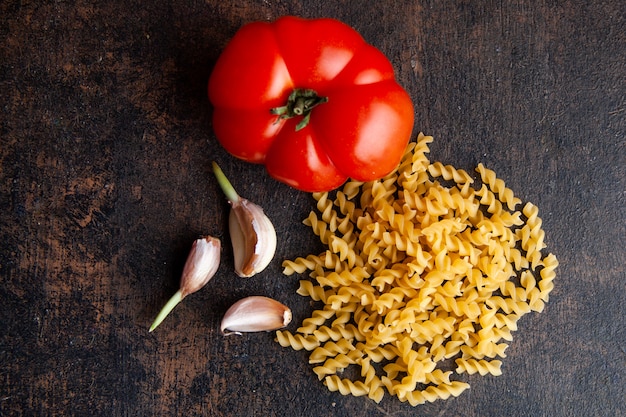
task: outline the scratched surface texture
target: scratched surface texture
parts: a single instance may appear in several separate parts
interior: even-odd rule
[[[624,330],[626,266],[626,15],[622,1],[449,1],[383,0],[366,4],[358,1],[168,1],[2,0],[0,8],[0,416],[419,416],[626,416],[626,334]],[[519,323],[499,377],[463,376],[472,388],[457,398],[413,407],[387,395],[381,403],[328,391],[313,373],[306,352],[281,348],[270,333],[224,338],[217,331],[222,314],[233,301],[254,293],[280,298],[294,309],[293,331],[312,309],[307,298],[296,295],[297,278],[282,276],[280,260],[321,251],[317,238],[301,222],[315,205],[312,198],[269,179],[262,167],[237,161],[218,147],[211,129],[211,107],[205,95],[206,81],[221,50],[240,26],[253,20],[270,20],[286,14],[338,18],[352,26],[390,58],[400,82],[415,102],[416,130],[435,136],[430,158],[470,171],[480,162],[497,172],[522,199],[539,206],[549,248],[562,262],[550,301],[543,313],[526,315]],[[228,207],[210,172],[211,160],[220,163],[242,195],[262,205],[275,224],[280,239],[274,263],[260,275],[246,281],[238,277],[225,265],[206,288],[186,299],[153,334],[146,331],[160,307],[175,291],[191,240],[204,233],[224,239],[223,265],[233,264],[225,223]]]

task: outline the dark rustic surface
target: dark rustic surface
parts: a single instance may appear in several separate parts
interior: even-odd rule
[[[43,415],[150,416],[157,415],[264,416],[625,416],[626,362],[624,320],[626,271],[625,10],[621,0],[595,1],[430,2],[409,0],[371,2],[367,8],[354,1],[112,1],[103,2],[2,0],[0,10],[0,416]],[[261,168],[233,160],[214,142],[205,87],[211,68],[228,39],[247,21],[272,19],[284,14],[337,17],[355,28],[389,57],[416,105],[416,129],[435,136],[431,158],[469,170],[480,162],[495,170],[522,199],[539,205],[549,248],[561,262],[551,299],[543,313],[525,315],[507,353],[501,377],[464,377],[473,386],[460,397],[413,408],[388,396],[380,403],[328,392],[313,374],[305,353],[279,347],[271,333],[225,338],[216,331],[223,312],[235,299],[258,292],[290,303],[295,313],[293,328],[310,312],[309,300],[296,295],[297,278],[281,276],[280,260],[320,250],[315,236],[300,222],[314,205],[311,197],[270,180]],[[210,162],[217,159],[242,194],[263,206],[274,221],[280,237],[275,261],[262,275],[244,281],[224,266],[207,288],[187,298],[153,334],[146,330],[162,304],[173,294],[191,241],[200,234],[216,234],[228,242],[224,225],[228,207],[210,172]],[[223,265],[232,264],[230,249],[225,246]]]

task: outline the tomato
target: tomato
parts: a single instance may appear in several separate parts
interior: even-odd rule
[[[413,130],[414,112],[410,96],[395,80],[393,66],[380,51],[365,41],[357,31],[335,19],[308,19],[286,16],[271,22],[252,22],[239,29],[218,58],[208,83],[208,95],[213,107],[213,130],[219,142],[231,154],[246,161],[263,164],[272,177],[297,189],[310,192],[333,190],[350,178],[360,181],[368,181],[380,178],[392,171],[399,163]]]

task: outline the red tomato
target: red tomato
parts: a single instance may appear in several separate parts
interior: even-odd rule
[[[399,163],[413,130],[414,112],[410,97],[395,80],[392,65],[380,51],[368,44],[355,30],[336,20],[326,18],[309,20],[288,16],[272,22],[253,22],[242,27],[228,44],[216,63],[208,84],[208,96],[214,107],[213,126],[216,137],[228,152],[246,161],[264,164],[272,177],[302,191],[328,191],[339,187],[348,177],[362,182],[380,178],[392,171]]]

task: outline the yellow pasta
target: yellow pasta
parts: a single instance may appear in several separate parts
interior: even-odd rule
[[[516,205],[521,203],[520,199],[516,197],[511,189],[507,188],[503,180],[498,178],[497,177],[494,171],[485,168],[482,163],[478,165],[477,170],[480,174],[482,180],[493,192],[498,194],[498,197],[501,202],[505,202],[510,210],[514,210]]]
[[[427,156],[433,138],[420,134],[416,142],[410,142],[396,170],[380,180],[368,182],[348,181],[341,189],[331,193],[313,193],[317,208],[304,221],[327,247],[323,253],[283,261],[284,275],[308,275],[308,279],[300,279],[297,293],[323,305],[305,318],[295,332],[278,330],[275,338],[281,346],[308,351],[313,371],[328,389],[346,395],[365,396],[378,403],[387,394],[414,405],[457,396],[470,387],[461,375],[500,375],[507,348],[520,318],[531,311],[542,312],[554,285],[559,260],[552,254],[545,254],[545,235],[536,205],[527,202],[520,211],[515,209],[522,202],[496,173],[479,164],[476,170],[480,178],[480,186],[473,187],[474,180],[466,171],[438,162],[431,162]],[[351,367],[357,372],[347,374],[342,372]]]
[[[428,166],[428,172],[434,177],[441,177],[447,180],[452,180],[458,184],[473,183],[473,180],[469,174],[463,170],[457,169],[450,165],[445,165],[440,162],[434,162]]]
[[[333,294],[333,290],[325,290],[322,286],[318,285],[314,285],[311,281],[305,280],[300,280],[299,283],[300,285],[297,291],[298,294],[304,296],[308,296],[314,301],[321,301],[325,302],[328,297]]]
[[[278,343],[285,347],[289,346],[296,350],[312,350],[320,345],[320,340],[315,336],[303,336],[299,334],[295,334],[295,335],[288,331],[277,331],[276,334]]]
[[[496,376],[502,375],[501,366],[502,362],[498,360],[493,360],[489,361],[482,359],[463,359],[461,358],[456,360],[457,368],[456,372],[461,373],[466,372],[471,375],[471,374],[478,373],[483,376],[489,374]]]
[[[332,341],[325,342],[323,346],[320,346],[314,349],[309,358],[309,363],[319,363],[324,362],[325,359],[332,356],[336,356],[339,354],[346,354],[351,351],[356,349],[348,339],[340,339],[336,342]]]
[[[348,324],[343,326],[337,326],[329,327],[325,325],[318,327],[313,333],[314,337],[321,343],[325,342],[329,340],[338,341],[341,339],[363,341],[364,337],[353,324]],[[283,346],[288,346],[288,344],[283,344]],[[306,350],[312,350],[311,348]]]
[[[368,395],[369,389],[363,382],[359,381],[354,382],[348,379],[342,379],[335,375],[332,375],[325,377],[324,383],[330,391],[340,391],[342,395],[346,395],[361,396]]]
[[[305,258],[297,258],[296,260],[292,261],[287,260],[283,262],[283,273],[286,275],[291,275],[295,273],[303,273],[308,270],[312,271],[316,269],[316,266],[321,265],[322,261],[319,256],[310,255]]]
[[[457,381],[451,381],[453,382],[429,386],[428,388],[420,391],[414,391],[407,394],[405,398],[400,400],[406,400],[413,406],[423,404],[426,402],[433,402],[440,399],[447,399],[452,396],[457,397],[464,391],[470,387],[468,383]]]

